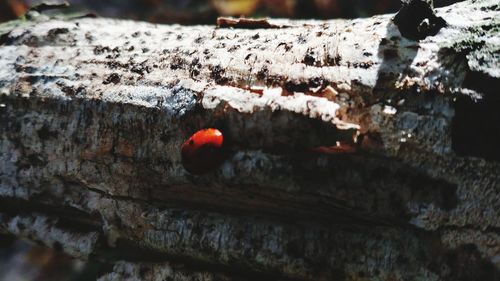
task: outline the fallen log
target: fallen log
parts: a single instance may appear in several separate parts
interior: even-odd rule
[[[262,21],[220,19],[219,26],[169,26],[130,21],[98,18],[57,19],[40,16],[0,25],[0,231],[37,241],[81,259],[105,259],[117,262],[101,280],[120,280],[128,276],[160,280],[168,275],[175,280],[195,279],[199,280],[255,278],[313,280],[389,279],[394,280],[498,280],[500,265],[500,159],[499,38],[500,22],[496,0],[467,1],[435,10],[446,24],[419,39],[403,37],[391,14],[364,19],[317,21],[266,20]],[[210,126],[222,129],[229,151],[225,162],[208,174],[190,175],[181,164],[180,146],[194,132]],[[428,30],[420,22],[418,31]],[[173,264],[182,264],[180,271]]]

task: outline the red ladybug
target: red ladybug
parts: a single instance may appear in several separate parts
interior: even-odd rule
[[[222,133],[218,129],[208,128],[199,131],[192,135],[188,140],[183,143],[181,153],[183,167],[189,172],[193,174],[202,174],[210,171],[218,167],[224,160],[223,144],[224,140]]]

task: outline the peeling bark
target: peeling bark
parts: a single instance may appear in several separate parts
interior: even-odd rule
[[[38,19],[0,24],[0,231],[40,242],[80,258],[101,258],[111,251],[117,262],[100,280],[121,280],[125,273],[138,279],[209,280],[239,280],[246,276],[274,279],[325,280],[367,279],[372,280],[498,280],[500,265],[500,149],[499,80],[500,22],[496,0],[464,2],[436,10],[436,15],[445,19],[448,25],[435,34],[416,42],[402,37],[390,14],[355,20],[307,21],[271,20],[255,29],[236,28],[205,26],[166,26],[111,19]],[[221,129],[229,143],[230,157],[212,173],[200,176],[190,175],[181,165],[180,146],[195,130],[214,126]],[[171,263],[187,265],[178,272]]]

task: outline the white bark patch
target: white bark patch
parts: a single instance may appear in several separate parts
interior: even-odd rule
[[[291,96],[282,96],[279,91],[270,89],[264,90],[262,95],[256,94],[240,89],[232,87],[218,87],[205,91],[202,101],[203,107],[207,109],[214,109],[223,103],[227,103],[228,105],[242,113],[246,113],[250,114],[260,110],[281,111],[288,111],[301,114],[310,118],[320,119],[325,122],[331,123],[335,125],[340,129],[359,129],[359,125],[343,122],[336,117],[339,105],[324,98],[309,96],[302,93],[295,93]]]

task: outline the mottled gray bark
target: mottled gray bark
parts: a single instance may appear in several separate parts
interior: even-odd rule
[[[270,21],[268,28],[246,29],[205,26],[166,26],[128,21],[90,18],[69,19],[38,19],[0,24],[0,231],[39,241],[80,258],[105,258],[117,261],[112,271],[102,276],[101,280],[120,280],[129,276],[140,279],[207,280],[271,279],[344,280],[498,280],[500,265],[500,153],[497,146],[500,141],[499,87],[500,19],[496,0],[466,1],[436,10],[449,24],[433,36],[417,41],[402,38],[390,15],[355,20],[307,21]],[[215,125],[223,129],[231,154],[221,167],[205,175],[190,175],[181,165],[180,146],[194,131]]]

